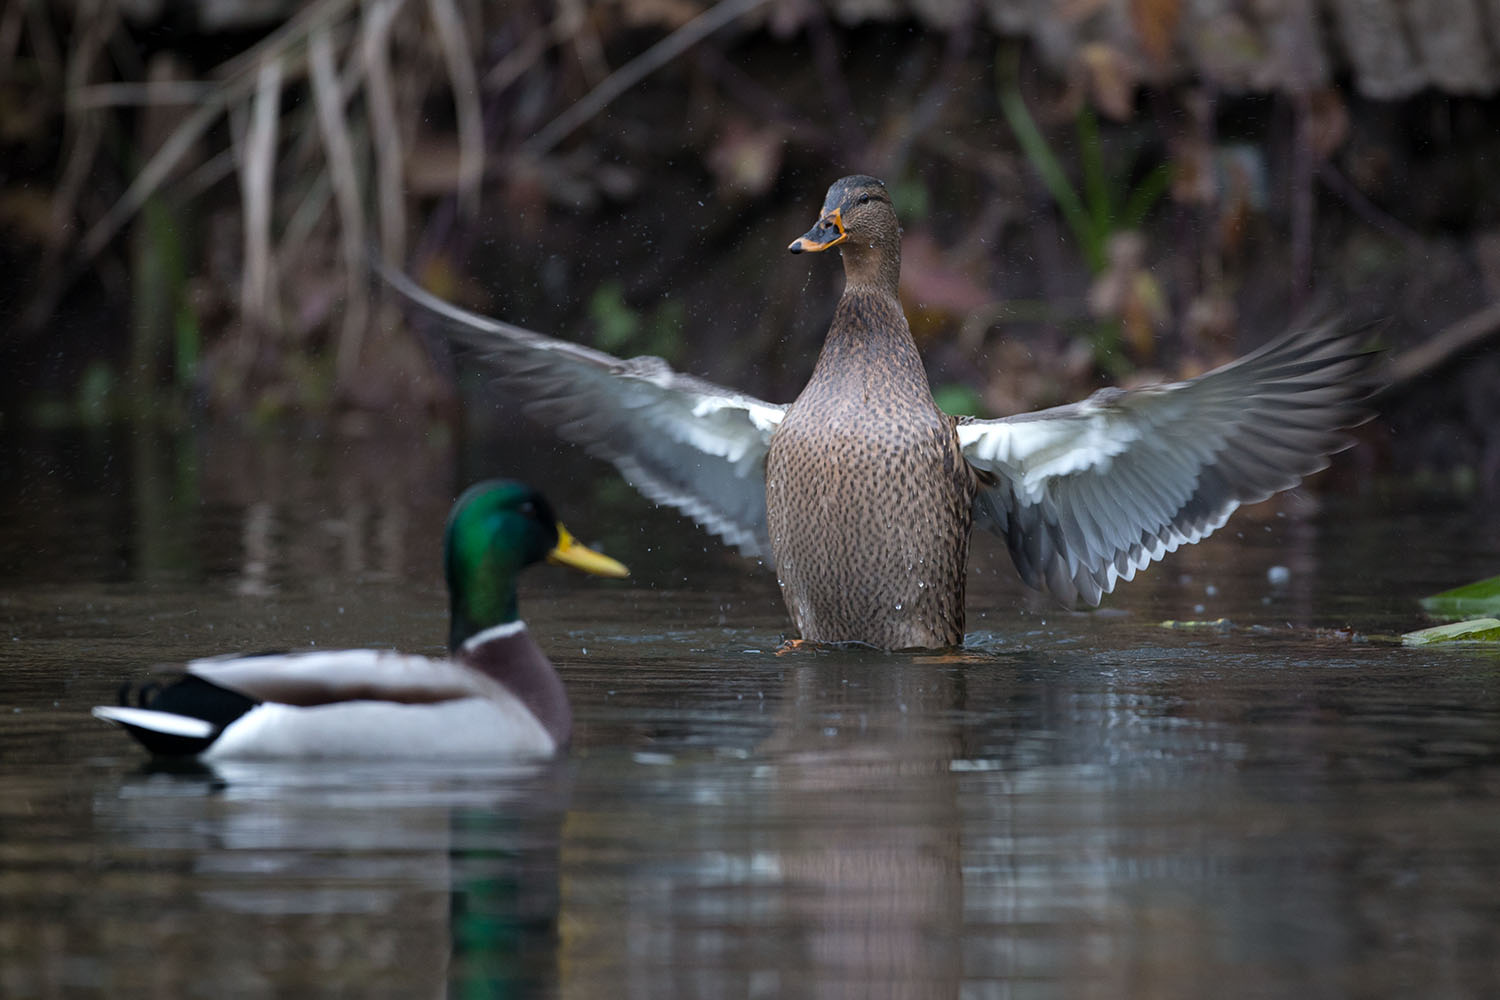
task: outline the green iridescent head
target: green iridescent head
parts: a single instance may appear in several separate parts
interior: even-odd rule
[[[512,480],[490,480],[473,485],[456,501],[445,531],[444,565],[451,603],[450,648],[456,650],[473,634],[518,619],[516,579],[523,568],[546,559],[598,575],[622,577],[629,573],[622,564],[578,544],[556,519],[545,497],[528,486]]]

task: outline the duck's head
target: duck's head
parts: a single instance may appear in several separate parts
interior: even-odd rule
[[[472,486],[456,501],[445,531],[444,565],[451,600],[450,647],[455,650],[476,632],[517,620],[516,578],[522,569],[544,559],[602,576],[625,577],[629,571],[623,564],[577,543],[555,517],[546,499],[532,488],[512,480],[490,480]]]
[[[806,233],[791,243],[789,249],[792,253],[819,252],[838,246],[844,250],[846,269],[851,279],[860,276],[866,268],[894,265],[895,278],[899,278],[900,227],[884,182],[868,175],[853,175],[839,179],[829,188],[817,223]]]

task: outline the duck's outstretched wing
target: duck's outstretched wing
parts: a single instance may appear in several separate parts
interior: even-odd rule
[[[1234,362],[1193,379],[1132,390],[1104,389],[1079,403],[997,420],[964,420],[957,429],[965,455],[983,480],[975,502],[976,521],[1005,538],[1022,579],[1068,603],[1097,604],[1117,583],[1183,544],[1197,542],[1221,526],[1239,505],[1260,501],[1328,465],[1328,457],[1353,443],[1343,431],[1369,418],[1363,405],[1374,386],[1369,374],[1373,354],[1361,347],[1362,334],[1321,326],[1291,333]]]
[[[613,463],[630,483],[652,501],[675,507],[749,556],[770,559],[765,507],[764,462],[770,438],[786,409],[672,370],[663,359],[649,356],[623,359],[571,342],[555,339],[459,308],[423,290],[404,275],[382,268],[383,278],[404,295],[442,320],[449,337],[476,348],[506,386],[525,400],[528,414],[566,439]]]

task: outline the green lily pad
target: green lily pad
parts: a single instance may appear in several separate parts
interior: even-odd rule
[[[1495,616],[1500,615],[1500,575],[1423,598],[1420,602],[1424,610],[1434,617],[1449,619],[1459,619],[1480,615]]]
[[[1436,626],[1407,633],[1402,636],[1403,643],[1407,645],[1424,645],[1453,642],[1475,642],[1500,643],[1500,619],[1492,618],[1479,618]]]

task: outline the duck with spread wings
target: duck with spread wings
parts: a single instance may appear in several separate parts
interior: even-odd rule
[[[1295,485],[1353,442],[1344,430],[1365,420],[1371,357],[1356,334],[1327,325],[1293,331],[1242,358],[1195,378],[1128,390],[1104,389],[1075,404],[992,420],[950,417],[937,407],[899,300],[900,228],[886,186],[860,174],[833,183],[814,227],[790,245],[793,254],[839,249],[847,280],[809,384],[791,405],[774,405],[675,371],[658,357],[623,359],[459,309],[390,271],[385,276],[402,293],[443,320],[448,335],[476,347],[537,420],[610,462],[649,499],[678,508],[715,535],[774,566],[789,613],[804,640],[866,643],[886,649],[955,646],[963,639],[965,575],[971,529],[975,522],[1004,538],[1022,579],[1068,603],[1097,604],[1115,585],[1181,545],[1199,541],[1225,523],[1235,509]]]

